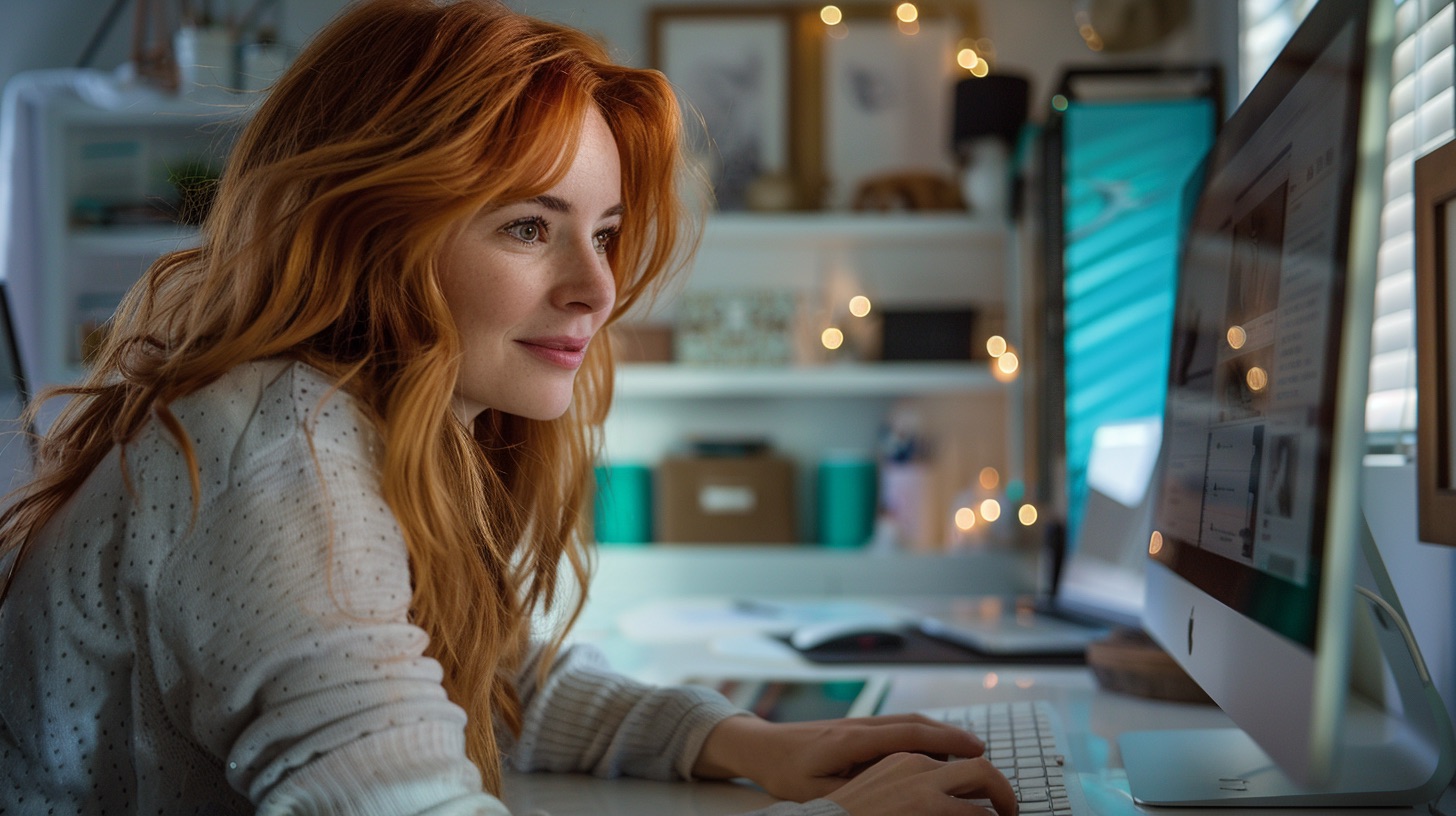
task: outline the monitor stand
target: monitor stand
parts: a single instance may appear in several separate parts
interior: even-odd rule
[[[1339,758],[1329,786],[1313,789],[1302,787],[1285,775],[1259,746],[1239,728],[1126,732],[1118,740],[1132,795],[1140,804],[1166,806],[1308,807],[1357,806],[1414,806],[1438,799],[1456,772],[1456,744],[1447,710],[1435,688],[1363,515],[1360,522],[1364,569],[1355,589],[1372,622],[1377,647],[1392,675],[1400,698],[1399,714],[1393,714],[1352,694],[1347,708]],[[1377,590],[1360,585],[1371,582]],[[1355,660],[1363,656],[1357,647]]]

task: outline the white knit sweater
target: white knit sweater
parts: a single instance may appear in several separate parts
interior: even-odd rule
[[[481,791],[480,775],[464,753],[465,712],[446,698],[439,663],[425,656],[426,634],[407,620],[411,578],[403,539],[377,485],[376,437],[350,398],[334,392],[320,373],[303,365],[273,361],[244,365],[172,407],[191,439],[202,478],[195,516],[187,463],[172,437],[154,420],[124,452],[112,451],[33,544],[0,611],[0,815],[25,814],[504,814],[505,806]],[[706,689],[647,687],[607,671],[590,651],[566,652],[538,689],[532,665],[521,674],[526,726],[519,741],[504,746],[512,768],[685,779],[709,730],[737,710]],[[844,815],[831,801],[784,803],[764,812],[783,816]]]

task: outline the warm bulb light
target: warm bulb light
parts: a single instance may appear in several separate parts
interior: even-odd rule
[[[848,305],[849,310],[852,315],[856,317],[864,317],[868,315],[871,310],[871,302],[867,296],[859,295],[851,298]]]
[[[920,28],[920,24],[916,21],[907,22],[899,20],[897,24],[902,34],[913,36],[919,32]]]
[[[828,26],[834,26],[839,24],[843,19],[843,13],[836,5],[826,5],[821,8],[820,15],[821,21]]]
[[[914,23],[918,18],[918,10],[913,3],[906,2],[900,4],[896,9],[896,16],[901,22],[908,23]]]
[[[996,358],[996,367],[1005,374],[1010,375],[1015,374],[1019,367],[1019,361],[1014,352],[1009,351],[1005,351]]]
[[[1232,349],[1241,349],[1247,341],[1247,334],[1244,328],[1236,325],[1229,328],[1227,332],[1227,342]]]
[[[1266,371],[1260,367],[1256,366],[1250,368],[1246,375],[1246,381],[1250,389],[1255,392],[1262,392],[1268,385],[1268,375]]]
[[[1163,538],[1159,531],[1153,531],[1151,535],[1149,549],[1150,555],[1158,555],[1163,546]]]
[[[986,60],[982,59],[969,69],[972,75],[979,78],[987,76],[989,72],[989,66]]]
[[[1007,351],[1008,345],[1006,340],[1002,337],[998,335],[992,335],[986,342],[986,347],[989,354],[992,358],[997,358]]]
[[[821,342],[826,349],[833,350],[840,348],[844,340],[844,334],[840,329],[833,327],[828,327],[821,334]]]
[[[999,484],[1000,475],[996,468],[988,466],[981,469],[979,473],[979,482],[982,488],[988,490],[995,489]]]
[[[1023,526],[1031,526],[1038,520],[1038,512],[1034,506],[1030,504],[1023,504],[1018,511],[1018,519]]]
[[[994,689],[999,683],[999,677],[996,673],[992,672],[987,674],[983,680],[983,687],[986,689]]]
[[[976,521],[975,512],[970,508],[962,507],[957,509],[954,515],[954,522],[958,529],[962,531],[970,531],[974,526]]]
[[[974,50],[970,48],[961,48],[957,54],[957,64],[961,67],[968,70],[973,70],[981,60]]]
[[[980,515],[988,522],[994,522],[1001,516],[1001,508],[999,502],[994,499],[986,499],[980,503]]]

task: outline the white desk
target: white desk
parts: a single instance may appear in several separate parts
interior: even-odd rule
[[[987,701],[1048,698],[1060,713],[1069,743],[1068,769],[1079,774],[1094,811],[1101,816],[1154,813],[1182,816],[1229,816],[1230,810],[1142,809],[1131,802],[1117,747],[1116,735],[1129,730],[1227,727],[1231,722],[1216,707],[1142,699],[1100,689],[1090,671],[1083,667],[959,665],[955,666],[815,665],[773,642],[755,651],[748,636],[692,641],[680,636],[657,642],[596,630],[584,639],[595,640],[618,670],[649,682],[669,682],[687,675],[758,677],[842,677],[887,674],[892,682],[881,711],[893,713]],[[747,785],[731,783],[659,783],[628,779],[602,780],[580,775],[508,774],[505,799],[515,814],[622,816],[649,814],[683,814],[687,816],[728,816],[772,804],[776,800]],[[1422,810],[1360,810],[1360,816],[1427,813]],[[1290,811],[1247,809],[1240,814],[1290,816]]]

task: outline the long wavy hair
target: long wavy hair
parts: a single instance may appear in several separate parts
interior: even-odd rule
[[[584,602],[590,558],[585,535],[593,465],[612,389],[612,351],[605,331],[590,346],[565,417],[539,422],[488,410],[467,428],[450,411],[462,347],[438,280],[438,257],[455,230],[484,207],[535,197],[549,190],[568,170],[589,105],[599,108],[616,140],[622,167],[623,228],[607,253],[617,285],[616,318],[678,270],[696,239],[696,225],[679,198],[682,123],[673,92],[661,73],[613,65],[600,43],[580,32],[520,15],[491,0],[371,0],[347,10],[317,35],[252,115],[231,152],[199,245],[158,259],[122,302],[92,372],[82,384],[52,392],[72,398],[39,449],[36,479],[0,518],[0,556],[26,547],[113,447],[124,447],[153,419],[170,431],[189,459],[195,508],[201,479],[188,435],[167,406],[243,363],[270,357],[301,361],[325,372],[370,413],[383,440],[380,468],[383,493],[404,534],[413,580],[411,619],[429,634],[429,653],[444,666],[447,693],[468,712],[467,749],[492,791],[499,792],[501,759],[494,724],[520,732],[522,713],[514,682],[535,613],[552,610],[563,560],[578,583],[577,598],[547,646],[553,655]]]

